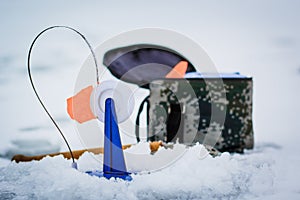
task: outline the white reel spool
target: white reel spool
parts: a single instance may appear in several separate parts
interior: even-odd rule
[[[135,102],[133,93],[130,88],[120,81],[116,81],[108,80],[109,81],[104,81],[95,87],[91,95],[91,100],[90,104],[93,112],[101,122],[104,122],[105,114],[105,101],[107,98],[111,98],[114,100],[115,104],[116,113],[118,121],[118,123],[121,123],[127,120],[131,115],[133,111]]]

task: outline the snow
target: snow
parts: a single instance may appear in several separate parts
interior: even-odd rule
[[[0,9],[0,92],[1,127],[0,132],[0,199],[172,199],[300,199],[299,178],[300,156],[296,153],[300,151],[299,95],[300,73],[299,53],[300,49],[299,2],[291,0],[284,1],[235,1],[191,1],[184,4],[180,1],[118,2],[114,1],[106,2],[90,1],[84,4],[79,1],[61,1],[41,2],[33,0],[24,2],[0,2]],[[178,145],[171,149],[162,148],[154,155],[150,154],[147,143],[142,143],[125,150],[126,161],[128,169],[133,172],[133,181],[129,182],[101,179],[84,174],[86,170],[101,169],[101,155],[84,154],[78,161],[78,171],[71,168],[71,161],[60,156],[27,163],[10,162],[11,155],[18,153],[33,155],[66,150],[65,145],[36,100],[29,83],[26,71],[26,57],[30,43],[39,31],[51,25],[62,24],[71,26],[82,32],[94,47],[118,33],[142,27],[158,27],[175,30],[188,36],[204,47],[216,64],[219,71],[224,73],[239,72],[244,75],[254,76],[254,122],[255,148],[242,154],[232,154],[224,153],[219,157],[213,158],[206,155],[201,145],[188,148]],[[32,61],[34,80],[45,103],[60,125],[74,150],[84,148],[72,121],[66,116],[65,99],[73,95],[75,81],[81,65],[90,53],[78,36],[67,31],[58,30],[50,32],[39,40],[32,56]],[[131,143],[129,139],[122,135],[126,143]]]
[[[60,156],[52,158],[48,157],[38,162],[23,163],[17,164],[13,162],[8,166],[1,169],[1,173],[6,175],[1,177],[1,193],[22,198],[49,199],[55,198],[64,199],[82,198],[89,199],[101,198],[108,199],[150,199],[154,198],[169,199],[240,199],[246,198],[251,199],[262,196],[271,198],[275,191],[274,186],[274,181],[276,165],[274,160],[271,155],[275,152],[276,154],[276,149],[271,148],[256,152],[247,153],[244,155],[223,153],[220,157],[213,158],[209,155],[205,156],[200,156],[202,145],[197,145],[188,149],[182,158],[169,167],[150,174],[144,173],[137,173],[132,175],[134,181],[130,182],[126,182],[119,180],[91,177],[83,172],[92,168],[86,168],[86,163],[94,163],[94,167],[101,168],[100,163],[96,163],[92,155],[85,153],[78,161],[79,170],[72,169],[69,162]],[[144,164],[140,162],[132,162],[127,161],[128,168],[137,167]],[[157,153],[151,157],[161,157]],[[292,190],[297,190],[297,188],[289,188]],[[144,147],[149,144],[143,144]]]

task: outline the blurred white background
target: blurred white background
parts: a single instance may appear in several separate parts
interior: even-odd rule
[[[61,2],[57,0],[44,2],[31,0],[26,2],[6,1],[0,1],[0,90],[0,108],[1,112],[0,125],[1,148],[4,149],[10,145],[10,141],[22,137],[34,137],[49,138],[49,140],[60,141],[60,137],[37,102],[30,86],[26,70],[26,62],[28,49],[34,37],[44,28],[54,25],[66,25],[76,28],[87,37],[94,48],[107,39],[122,32],[143,27],[154,27],[170,29],[188,36],[200,44],[214,61],[220,72],[239,72],[243,74],[252,76],[254,80],[254,131],[256,143],[268,142],[294,149],[299,149],[298,144],[300,138],[299,107],[300,97],[299,91],[300,77],[300,16],[299,12],[300,2],[295,0],[281,1],[273,0],[257,1],[176,1],[172,0],[162,1],[68,1]],[[43,98],[51,111],[67,133],[68,137],[76,148],[79,144],[73,133],[72,123],[69,119],[66,112],[65,99],[73,94],[74,83],[78,72],[82,64],[90,52],[79,36],[64,30],[55,30],[48,33],[40,38],[33,52],[32,61],[34,79]]]

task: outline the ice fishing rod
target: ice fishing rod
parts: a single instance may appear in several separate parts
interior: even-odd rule
[[[57,123],[55,121],[41,99],[37,91],[32,78],[30,61],[31,57],[31,55],[34,45],[39,37],[44,33],[52,29],[61,28],[73,31],[74,32],[81,36],[81,37],[88,46],[92,54],[94,60],[96,72],[96,80],[98,84],[99,82],[99,74],[97,60],[94,52],[90,44],[83,34],[80,33],[80,32],[73,28],[68,26],[62,26],[58,25],[56,26],[52,26],[45,29],[38,34],[34,39],[29,49],[27,60],[27,65],[28,73],[31,85],[36,96],[39,102],[58,131],[62,137],[64,141],[67,146],[73,161],[72,167],[77,168],[77,166],[72,151],[68,142],[62,131],[59,127]]]

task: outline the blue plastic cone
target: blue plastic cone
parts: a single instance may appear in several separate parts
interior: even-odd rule
[[[105,177],[109,179],[112,177],[116,178],[120,178],[128,181],[132,180],[130,173],[127,172],[126,166],[123,153],[122,145],[119,132],[117,121],[117,117],[115,112],[115,108],[113,99],[107,98],[105,104],[105,127],[104,150],[104,155],[103,172],[96,171],[92,172],[90,171],[86,173],[97,176],[101,177]]]
[[[123,152],[120,136],[117,121],[117,117],[115,112],[115,108],[113,99],[109,98],[107,98],[105,104],[105,128],[104,151],[104,158],[103,171],[104,175],[107,179],[112,177],[126,179],[130,177],[128,172],[127,171],[125,162]]]

